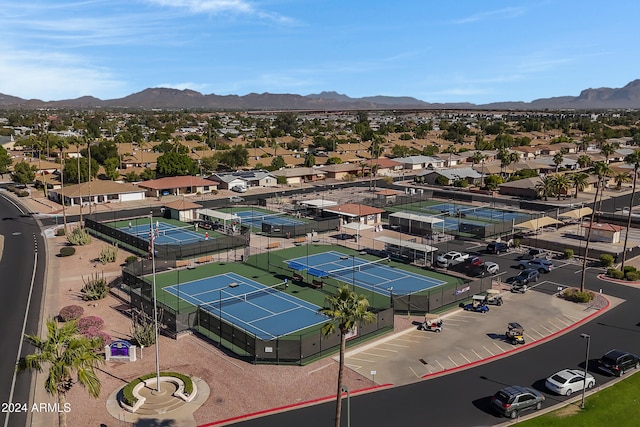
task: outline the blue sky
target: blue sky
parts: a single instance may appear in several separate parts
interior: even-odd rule
[[[304,95],[332,90],[353,97],[382,95],[412,96],[427,102],[470,102],[525,101],[554,96],[577,96],[583,88],[620,87],[640,76],[640,32],[637,27],[640,5],[638,0],[603,1],[587,0],[535,0],[519,1],[467,0],[446,1],[424,0],[74,0],[0,0],[0,93],[28,99],[57,100],[90,95],[103,99],[119,98],[154,86],[196,90],[204,94],[292,93]]]

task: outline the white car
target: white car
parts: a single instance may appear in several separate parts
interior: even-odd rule
[[[483,265],[486,272],[493,275],[498,273],[499,271],[499,266],[497,263],[493,262],[485,262],[481,265]]]
[[[469,258],[469,254],[465,254],[455,251],[451,251],[437,257],[436,262],[439,267],[450,267],[454,265],[462,262]]]
[[[242,193],[247,192],[247,188],[243,186],[239,185],[236,185],[231,188],[232,191]]]
[[[583,390],[584,386],[584,371],[575,369],[564,369],[547,378],[544,385],[550,390],[560,395],[570,396],[572,393]],[[595,387],[595,380],[593,376],[587,372],[587,377],[586,388],[589,389]]]

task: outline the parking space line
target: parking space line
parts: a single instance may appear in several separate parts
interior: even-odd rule
[[[580,319],[578,318],[569,316],[563,313],[561,314],[572,322],[570,323],[575,323]]]
[[[492,356],[496,355],[490,351],[486,346],[483,346],[483,347],[487,352],[488,353]]]
[[[566,320],[559,318],[555,318],[556,321],[560,322],[563,326],[559,328],[561,329],[567,326],[571,325],[571,322],[567,322]]]
[[[535,341],[536,339],[536,338],[527,333],[523,334],[526,335],[524,336],[528,338],[527,339],[531,341]]]
[[[388,345],[392,346],[405,348],[409,348],[410,346],[407,345],[395,344],[387,342],[382,344],[383,345]]]
[[[435,362],[440,366],[441,370],[444,370],[445,369],[443,365],[437,360]]]
[[[409,368],[414,375],[418,378],[422,378],[422,376],[417,374],[410,366]]]
[[[558,329],[562,329],[563,326],[559,326],[555,324],[550,320],[548,320],[548,324],[549,323],[553,326]],[[556,320],[558,319],[553,319]]]
[[[545,335],[532,328],[530,330],[534,332],[540,336],[540,337],[544,337]]]
[[[459,366],[449,355],[448,358],[456,368],[457,367]]]
[[[494,344],[500,351],[501,352],[503,353],[507,350],[502,349],[498,344],[494,342]]]
[[[364,359],[353,357],[349,357],[348,360],[356,360],[364,362],[373,363],[375,362],[372,360]]]
[[[549,333],[550,333],[550,334],[554,332],[543,325],[541,323],[539,326],[544,329]],[[549,323],[551,323],[550,321]]]
[[[354,365],[346,363],[345,362],[345,366],[349,367],[349,368],[357,371],[358,370],[362,368],[362,365]]]
[[[390,352],[396,353],[399,351],[397,350],[387,349],[376,347],[375,346],[375,350]]]
[[[479,360],[483,358],[474,350],[476,349],[472,349],[473,352]]]
[[[376,357],[384,358],[388,357],[388,355],[384,355],[373,353],[366,352],[362,352],[359,354],[363,354]]]
[[[471,361],[462,353],[458,353],[468,362],[466,363],[471,363]]]

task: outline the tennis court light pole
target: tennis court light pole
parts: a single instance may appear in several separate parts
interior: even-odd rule
[[[219,336],[219,346],[221,346],[222,336],[221,332],[222,326],[222,294],[224,289],[233,288],[239,287],[239,283],[235,282],[233,282],[228,285],[219,289],[220,296],[219,301],[219,319],[220,323]]]
[[[155,253],[153,231],[153,210],[150,213],[150,244],[152,264],[153,290],[153,303],[154,323],[155,345],[156,367],[156,391],[160,394],[160,375],[159,352],[159,337],[158,318],[157,301],[156,278]]]

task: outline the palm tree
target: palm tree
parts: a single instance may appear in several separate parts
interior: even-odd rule
[[[605,162],[599,161],[594,164],[593,172],[598,178],[594,199],[592,212],[590,220],[590,225],[588,230],[583,261],[580,289],[581,292],[584,292],[585,284],[587,260],[592,228],[593,227],[598,197],[598,193],[606,176],[610,175],[611,170]]]
[[[632,179],[631,175],[627,172],[618,172],[613,174],[612,178],[616,184],[616,190],[620,190],[622,186],[623,183],[627,183],[632,181]]]
[[[541,197],[544,197],[544,200],[547,201],[549,196],[553,195],[555,190],[555,186],[553,180],[553,176],[547,175],[536,185],[536,189]]]
[[[562,194],[568,195],[570,190],[572,186],[572,180],[565,174],[557,174],[552,177],[552,179],[554,190],[557,196],[557,200],[560,200]]]
[[[322,331],[323,335],[327,336],[333,334],[337,328],[340,334],[340,349],[337,394],[335,422],[335,427],[340,427],[342,391],[342,387],[344,367],[344,358],[346,346],[346,334],[353,330],[359,322],[372,322],[375,318],[374,314],[368,311],[369,303],[363,295],[358,296],[355,292],[351,291],[348,286],[341,286],[335,295],[327,296],[326,301],[329,307],[321,309],[320,312],[337,321],[337,325],[333,321],[328,323],[323,326]]]
[[[622,256],[621,270],[624,271],[624,267],[626,258],[626,251],[628,242],[628,238],[631,222],[631,215],[634,202],[638,172],[640,168],[640,150],[635,149],[633,153],[627,155],[624,159],[625,163],[633,165],[633,177],[632,192],[629,204],[627,223]]]
[[[484,161],[486,160],[487,156],[485,156],[482,152],[478,151],[476,151],[471,157],[471,159],[474,165],[476,165],[481,162],[482,162],[481,180],[480,185],[484,187]]]
[[[581,155],[577,158],[577,162],[580,168],[583,169],[591,165],[592,161],[591,157],[588,155]]]
[[[589,180],[589,174],[583,172],[579,172],[571,175],[571,179],[573,186],[575,189],[575,198],[578,198],[578,191],[583,191],[588,186]]]
[[[617,144],[605,143],[601,145],[600,152],[605,158],[605,162],[609,165],[609,157],[613,154],[614,154],[617,147]]]
[[[48,394],[56,396],[59,404],[59,427],[67,427],[67,422],[65,408],[69,406],[66,402],[66,395],[76,382],[80,383],[92,397],[97,398],[100,394],[101,384],[94,370],[105,361],[98,351],[102,345],[102,340],[98,338],[87,338],[79,334],[76,321],[66,322],[60,328],[55,320],[48,320],[46,324],[48,336],[44,339],[36,335],[25,335],[25,340],[35,348],[35,353],[29,354],[19,360],[17,367],[18,372],[31,371],[42,372],[48,366],[48,375],[45,381],[45,388]]]
[[[53,148],[59,149],[60,153],[60,161],[61,165],[60,170],[61,188],[60,191],[62,207],[64,230],[66,236],[68,232],[67,227],[66,208],[65,210],[66,204],[64,194],[64,151],[69,145],[68,141],[64,138],[60,138],[52,141]]]
[[[556,168],[556,174],[557,174],[559,170],[559,166],[563,163],[564,158],[564,154],[561,152],[557,152],[553,157],[553,163],[555,164]]]

